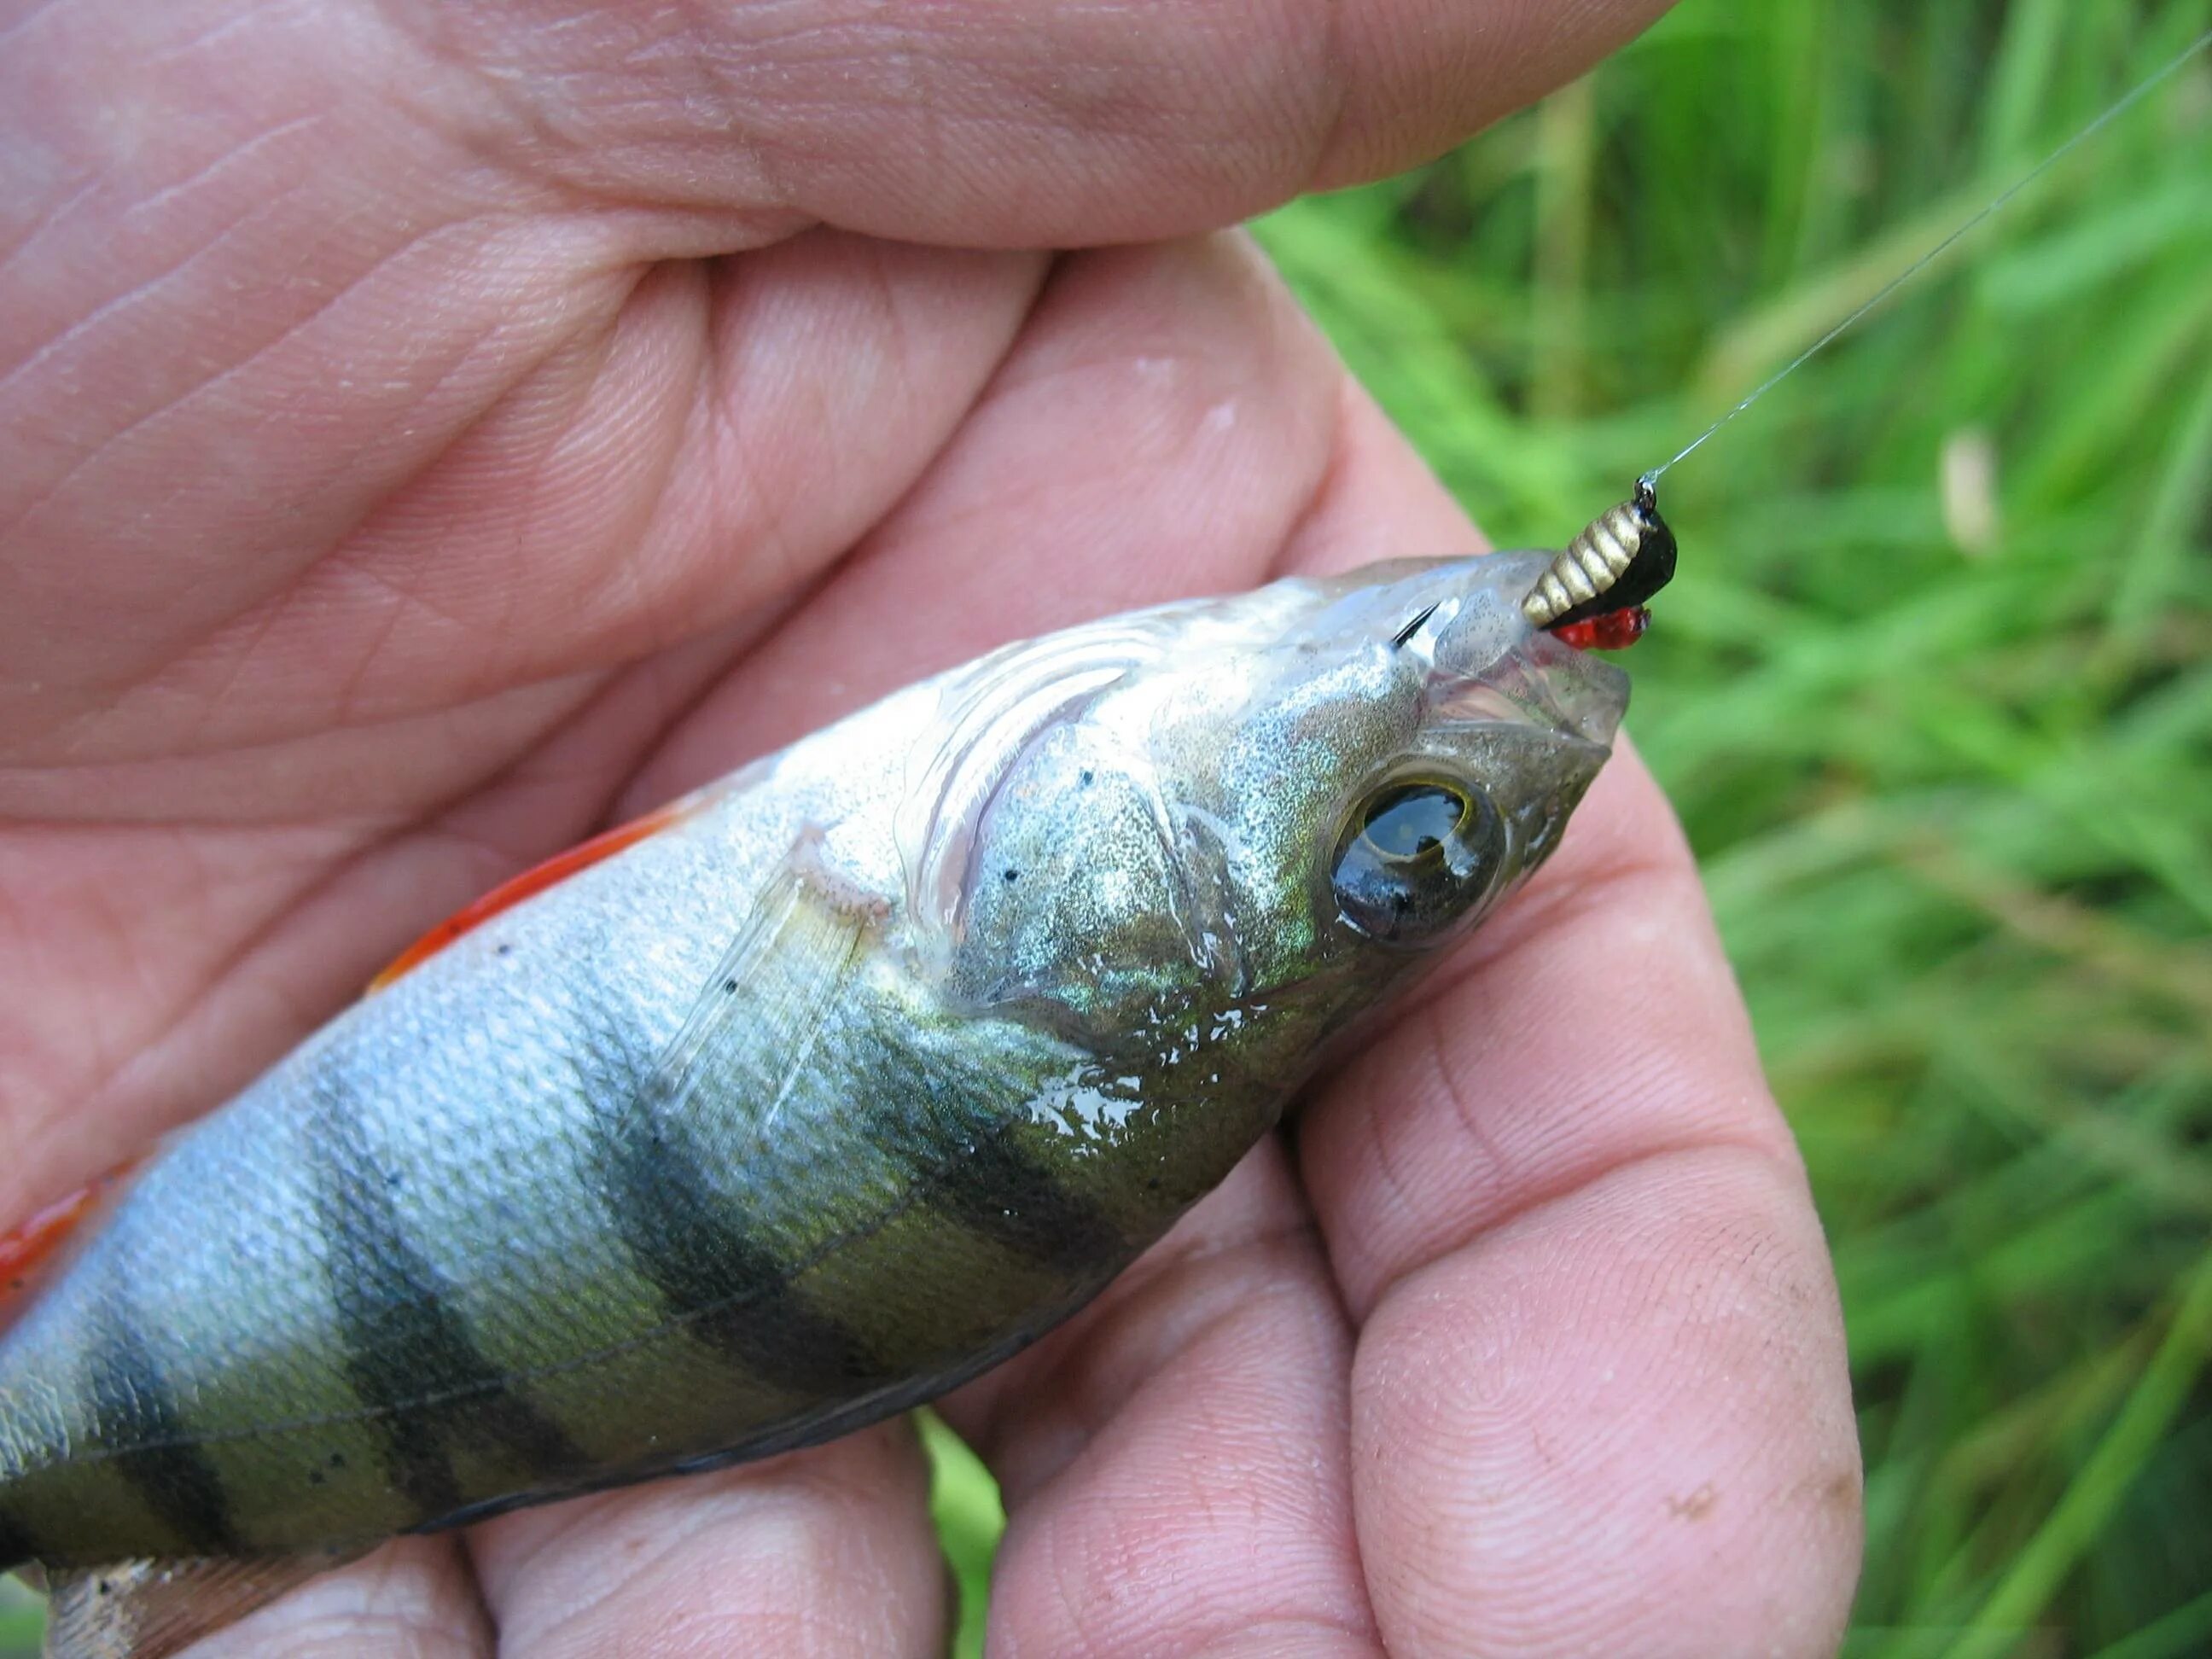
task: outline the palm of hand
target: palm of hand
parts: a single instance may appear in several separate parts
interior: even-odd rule
[[[0,1212],[19,1213],[230,1091],[350,993],[419,926],[528,861],[918,675],[1006,640],[1152,599],[1469,540],[1471,532],[1237,240],[1217,237],[1050,258],[1021,248],[1180,235],[1431,148],[1595,54],[1627,20],[1577,17],[1573,38],[1506,40],[1467,98],[1468,7],[1407,24],[1290,8],[1263,40],[1229,40],[1201,15],[935,14],[890,42],[879,18],[587,10],[563,24],[520,4],[435,22],[399,9],[304,21],[220,0],[156,11],[82,0],[7,21],[0,100],[22,178],[0,262],[0,1048],[7,1054]],[[1685,853],[1650,781],[1624,757],[1591,798],[1556,866],[1370,1052],[1082,1320],[948,1403],[1005,1481],[1012,1522],[995,1587],[994,1638],[1006,1651],[1819,1650],[1837,1631],[1856,1566],[1856,1469],[1829,1269],[1787,1135],[1767,1098]],[[520,1513],[456,1538],[408,1540],[291,1595],[214,1645],[526,1651],[928,1650],[942,1638],[944,1594],[911,1438],[894,1425],[771,1464]]]

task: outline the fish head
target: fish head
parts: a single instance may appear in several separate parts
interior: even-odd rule
[[[1628,696],[1625,673],[1530,625],[1520,604],[1547,562],[1540,553],[1379,564],[1332,580],[1291,580],[1232,599],[1179,605],[1115,623],[1121,646],[1104,651],[1078,630],[1045,646],[1010,752],[969,814],[947,920],[955,989],[975,1002],[1022,1006],[1095,1041],[1199,1001],[1280,1006],[1304,998],[1337,1014],[1382,994],[1468,930],[1547,859],[1608,752]],[[1054,677],[1053,661],[1090,663],[1085,673]]]

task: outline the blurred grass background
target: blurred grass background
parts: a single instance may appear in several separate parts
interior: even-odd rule
[[[1850,1652],[2174,1658],[2212,1653],[2212,63],[2200,58],[2060,165],[1917,283],[1667,477],[1662,500],[1683,542],[1682,573],[1635,654],[1634,733],[1687,821],[1775,1082],[1803,1144],[1841,1272],[1867,1463],[1869,1547]],[[2212,4],[2028,0],[1692,0],[1583,82],[1412,176],[1285,208],[1258,234],[1358,374],[1499,544],[1554,545],[2212,21]],[[998,1510],[987,1476],[936,1428],[941,1525],[969,1599],[961,1650],[980,1652],[977,1615]]]
[[[1850,1653],[2182,1659],[2212,1649],[2212,68],[2200,59],[2068,160],[1942,264],[1667,477],[1663,501],[1685,544],[1682,572],[1636,655],[1635,734],[1687,821],[1752,1006],[1773,1082],[1802,1139],[1841,1271],[1867,1462],[1869,1547]],[[1593,76],[1413,175],[1285,209],[1258,233],[1355,369],[1498,543],[1553,545],[2212,20],[2212,0],[1689,0]],[[988,1474],[928,1418],[939,1526],[963,1591],[961,1653],[980,1653],[983,1591],[1001,1516]],[[36,1606],[10,1586],[0,1605],[0,1654],[34,1651]]]

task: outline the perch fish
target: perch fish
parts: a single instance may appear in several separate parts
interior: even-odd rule
[[[1545,554],[1401,562],[1126,615],[1006,649],[899,693],[659,811],[457,918],[232,1102],[172,1139],[68,1249],[0,1346],[0,1565],[44,1567],[61,1650],[161,1652],[394,1533],[452,1528],[519,1506],[817,1443],[933,1398],[1010,1356],[1085,1304],[1268,1133],[1334,1034],[1387,999],[1545,860],[1607,753],[1627,696],[1620,670],[1545,631],[1524,610]]]

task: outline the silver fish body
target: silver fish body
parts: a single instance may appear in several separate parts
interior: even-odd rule
[[[1085,1304],[1269,1130],[1334,1034],[1386,998],[1544,859],[1605,755],[1626,696],[1623,676],[1533,629],[1519,608],[1544,555],[1402,564],[1111,619],[1006,651],[902,691],[699,793],[655,834],[489,921],[335,1019],[158,1157],[0,1345],[0,1561],[52,1565],[339,1548],[599,1486],[756,1456],[823,1439],[938,1395],[1010,1354]]]

